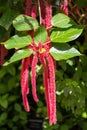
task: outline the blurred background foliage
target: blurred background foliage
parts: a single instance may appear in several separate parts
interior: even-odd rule
[[[19,61],[14,64],[9,65],[0,67],[0,130],[27,130],[28,126],[28,122],[29,118],[34,117],[32,118],[39,117],[44,119],[43,129],[46,130],[86,130],[87,128],[87,54],[87,37],[86,22],[79,22],[79,24],[82,24],[85,28],[84,32],[83,33],[78,39],[73,41],[74,42],[70,42],[70,46],[75,46],[83,55],[84,56],[72,58],[68,60],[64,61],[57,62],[56,67],[57,67],[56,72],[56,84],[57,106],[57,114],[58,124],[50,126],[48,122],[47,115],[45,99],[44,94],[44,89],[42,77],[42,66],[40,65],[37,66],[37,90],[40,101],[37,104],[34,102],[31,93],[29,96],[29,102],[31,109],[32,110],[28,113],[25,112],[22,102],[21,90],[20,85],[20,74],[21,66]],[[0,0],[0,41],[3,41],[4,37],[6,39],[10,36],[11,36],[15,33],[14,30],[13,26],[11,25],[12,21],[19,13],[23,13],[24,11],[24,5],[25,1],[23,0]],[[85,0],[70,0],[69,7],[70,13],[70,17],[72,17],[78,24],[78,18],[80,19],[83,15],[84,14],[85,16],[82,21],[86,21],[86,15],[87,15],[84,9],[87,5],[87,1]],[[53,8],[54,14],[59,11],[59,5],[56,0],[54,1],[53,2]],[[75,12],[72,12],[72,7],[73,7],[77,5],[80,10],[80,15],[78,16],[75,15]],[[10,55],[13,54],[14,50],[10,50],[8,54],[9,55],[4,58],[9,59]],[[29,81],[29,86],[31,89],[31,85]]]

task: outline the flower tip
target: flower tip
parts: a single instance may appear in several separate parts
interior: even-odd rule
[[[57,120],[56,119],[53,121],[49,121],[49,123],[50,125],[55,124],[53,125],[57,124]]]
[[[34,97],[35,102],[39,102],[39,99],[36,97]]]
[[[28,112],[30,111],[29,105],[26,109],[25,107],[25,111]]]

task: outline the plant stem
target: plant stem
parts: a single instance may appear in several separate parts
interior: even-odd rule
[[[40,1],[38,0],[38,5],[39,15],[40,25],[42,22],[41,11],[40,5]]]

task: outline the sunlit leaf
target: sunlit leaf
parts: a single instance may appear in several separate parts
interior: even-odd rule
[[[59,13],[54,16],[53,17],[51,21],[52,25],[56,27],[62,28],[66,28],[72,26],[73,24],[72,20],[67,16],[65,14]]]
[[[52,47],[50,50],[50,54],[52,55],[54,59],[58,61],[62,60],[66,60],[73,57],[77,56],[81,56],[80,52],[74,48],[73,47],[69,49],[63,49],[65,48],[61,49]]]
[[[30,56],[33,52],[31,50],[27,49],[21,49],[23,50],[19,50],[16,52],[14,54],[10,59],[9,61],[4,64],[4,66],[5,66],[11,63],[18,61],[22,59]]]
[[[20,15],[14,19],[13,24],[14,28],[18,31],[26,31],[36,29],[38,28],[38,24],[37,20],[29,16],[23,15],[22,14]]]
[[[30,36],[28,35],[15,35],[10,38],[10,39],[5,42],[4,43],[5,47],[8,49],[12,49],[13,48],[17,49],[22,48],[31,44],[32,40]]]
[[[41,25],[35,33],[34,39],[35,43],[39,44],[37,43],[41,42],[43,45],[46,41],[47,37],[47,32],[44,26]]]
[[[51,41],[54,42],[64,43],[77,39],[81,34],[83,30],[84,29],[80,26],[73,26],[73,27],[65,29],[60,29],[62,30],[58,29],[54,30],[51,35]]]

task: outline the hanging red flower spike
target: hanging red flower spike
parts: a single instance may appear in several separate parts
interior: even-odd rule
[[[62,3],[61,8],[64,14],[68,15],[69,14],[68,5],[69,0],[64,0],[63,5]]]
[[[23,103],[26,111],[29,111],[30,109],[28,103],[27,94],[29,94],[28,81],[28,76],[29,70],[28,72],[28,67],[31,67],[31,75],[32,93],[33,97],[36,102],[38,102],[39,101],[36,90],[36,66],[38,62],[38,60],[40,61],[43,67],[43,79],[45,90],[45,95],[47,107],[47,114],[49,119],[49,123],[52,124],[56,124],[57,121],[56,116],[56,94],[55,77],[55,63],[52,57],[49,52],[49,50],[51,47],[50,39],[50,35],[49,30],[51,26],[52,12],[52,8],[50,0],[44,1],[45,0],[40,0],[40,6],[39,4],[41,11],[41,22],[45,27],[46,28],[48,33],[48,37],[46,43],[43,44],[40,42],[37,44],[33,41],[31,45],[28,46],[28,48],[32,50],[34,56],[31,56],[22,60],[22,64],[21,79],[21,83],[22,93]],[[33,16],[31,17],[36,18],[36,13],[37,7],[35,6],[32,7],[32,1],[30,0],[26,0],[26,9],[25,14],[28,15]],[[32,39],[34,39],[34,31],[30,31],[30,35],[32,36]]]
[[[38,102],[39,101],[36,93],[36,67],[38,60],[38,55],[37,54],[33,57],[31,69],[32,74],[31,78],[32,88],[32,94],[35,101]]]
[[[40,5],[41,11],[42,24],[43,24],[48,30],[51,26],[52,12],[52,8],[51,1],[49,0],[46,1],[42,0],[40,2],[41,7]]]
[[[29,94],[28,80],[28,76],[29,70],[28,72],[29,62],[29,58],[26,58],[22,60],[22,65],[21,78],[21,83],[22,93],[23,103],[26,111],[28,112],[30,109],[28,103],[27,94]]]
[[[31,16],[31,10],[32,0],[26,0],[26,5],[25,14],[29,16]]]

